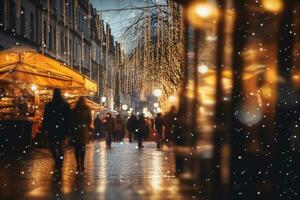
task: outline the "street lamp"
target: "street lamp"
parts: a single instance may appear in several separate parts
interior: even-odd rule
[[[128,108],[129,107],[125,104],[124,105],[123,103],[122,108],[125,112]]]
[[[36,85],[32,85],[31,88],[32,91],[36,91],[37,90],[37,86]]]
[[[210,24],[211,24],[211,22],[216,20],[218,15],[218,10],[216,5],[210,2],[203,0],[198,0],[189,4],[187,8],[187,18],[188,20],[191,24],[192,25],[198,28],[206,26]]]
[[[104,96],[102,97],[101,98],[101,104],[104,105],[105,105],[106,101],[106,97]]]
[[[160,97],[162,94],[162,90],[160,89],[156,89],[153,91],[153,95],[156,97]]]
[[[198,72],[201,74],[206,74],[208,71],[208,66],[204,64],[202,64],[198,66]]]

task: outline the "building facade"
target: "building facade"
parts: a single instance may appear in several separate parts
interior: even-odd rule
[[[97,101],[100,101],[100,96],[106,96],[112,109],[115,105],[114,101],[115,79],[114,74],[120,64],[116,60],[117,53],[115,46],[119,44],[115,42],[110,30],[109,24],[104,25],[103,20],[89,0],[0,0],[0,50],[8,49],[13,46],[28,46],[48,56],[65,63],[89,78],[99,83],[99,88]]]

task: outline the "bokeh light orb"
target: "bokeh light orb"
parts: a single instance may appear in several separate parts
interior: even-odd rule
[[[261,121],[263,117],[263,113],[262,112],[258,106],[245,106],[245,107],[237,109],[236,110],[235,115],[236,113],[236,118],[242,123],[247,126],[252,126],[257,124]]]
[[[156,97],[160,97],[162,94],[162,90],[160,89],[156,89],[153,91],[153,95]]]
[[[197,28],[206,27],[211,24],[212,24],[216,21],[218,14],[218,9],[216,5],[210,2],[205,1],[201,0],[197,0],[199,1],[195,1],[188,6],[187,11],[187,18],[190,24],[196,27]]]
[[[272,12],[280,12],[283,8],[284,7],[283,2],[282,0],[262,0],[262,5],[265,10]]]

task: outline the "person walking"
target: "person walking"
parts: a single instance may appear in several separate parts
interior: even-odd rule
[[[94,122],[94,128],[95,128],[94,132],[95,136],[96,139],[100,139],[101,137],[101,130],[102,122],[99,116],[99,114],[97,114],[96,119],[95,117],[93,124]]]
[[[107,112],[103,124],[105,132],[106,143],[106,147],[111,149],[112,137],[114,130],[115,122],[114,124],[114,119],[112,117],[111,113]]]
[[[164,119],[165,123],[165,143],[167,144],[171,144],[173,143],[174,135],[174,125],[176,117],[176,107],[174,106],[172,106],[169,112],[165,115]]]
[[[127,120],[126,127],[128,131],[128,134],[129,142],[132,142],[133,140],[133,134],[134,134],[137,127],[137,119],[135,115],[133,113],[130,118]]]
[[[123,140],[125,133],[125,125],[122,118],[120,114],[119,113],[116,117],[115,122],[114,133],[115,139],[114,137],[115,141],[119,141],[119,142]]]
[[[77,102],[75,108],[71,111],[73,111],[74,141],[75,155],[77,166],[77,170],[79,171],[83,171],[84,169],[85,149],[86,144],[88,143],[91,136],[92,127],[91,125],[92,121],[92,117],[90,108],[89,107],[86,103],[85,97],[81,96]]]
[[[137,129],[136,133],[138,142],[138,148],[140,149],[144,147],[143,144],[143,138],[145,137],[146,129],[147,129],[145,119],[143,114],[141,114],[140,113],[139,118],[137,122]]]
[[[161,113],[158,113],[156,118],[155,119],[155,128],[157,135],[157,140],[156,138],[157,145],[157,149],[160,149],[162,144],[163,138],[163,131],[165,124]]]
[[[66,102],[61,94],[61,90],[57,88],[53,90],[53,96],[51,101],[46,104],[43,116],[42,129],[43,133],[48,136],[48,142],[51,153],[55,162],[55,172],[60,172],[63,165],[64,154],[63,145],[63,141],[70,131],[71,119],[71,112],[70,105]]]

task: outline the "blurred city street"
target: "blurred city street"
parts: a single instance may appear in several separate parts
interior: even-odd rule
[[[179,183],[174,175],[175,165],[172,151],[165,149],[161,151],[156,150],[155,143],[147,142],[142,150],[138,150],[135,143],[113,143],[112,149],[106,150],[104,142],[95,142],[87,146],[86,171],[83,175],[76,173],[76,167],[74,154],[71,148],[67,149],[65,156],[63,171],[61,176],[53,174],[53,161],[49,152],[47,149],[35,149],[16,161],[1,160],[0,175],[1,184],[0,191],[0,199],[44,199],[42,200],[53,199],[111,199],[115,200],[122,199],[174,199],[193,199],[192,195],[188,195],[184,196],[180,191]]]

